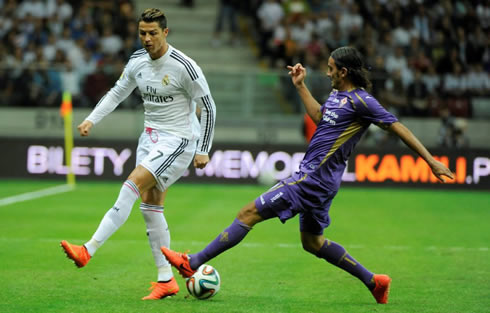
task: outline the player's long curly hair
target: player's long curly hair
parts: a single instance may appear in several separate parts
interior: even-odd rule
[[[165,15],[161,10],[154,8],[150,8],[145,10],[144,10],[138,22],[143,21],[147,23],[157,22],[162,30],[166,28],[167,28],[167,20]]]
[[[360,52],[356,48],[345,46],[347,47],[341,47],[334,50],[331,55],[338,69],[345,67],[347,70],[347,78],[357,87],[361,87],[368,90],[371,88],[372,84],[369,78],[369,74],[368,70],[364,66],[363,58]]]

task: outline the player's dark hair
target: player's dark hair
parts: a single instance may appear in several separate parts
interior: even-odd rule
[[[367,70],[364,65],[363,58],[360,52],[355,48],[346,46],[335,49],[331,54],[331,56],[339,70],[343,67],[347,69],[347,78],[357,87],[361,87],[365,89],[370,89],[372,85],[369,78],[369,74]]]
[[[165,15],[161,10],[154,8],[150,8],[145,10],[144,10],[138,22],[143,21],[147,23],[157,22],[162,30],[166,28],[167,28],[167,20]]]

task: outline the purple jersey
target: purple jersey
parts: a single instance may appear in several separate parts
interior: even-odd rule
[[[396,117],[384,109],[375,98],[361,88],[347,91],[333,91],[321,109],[322,117],[313,136],[304,158],[300,165],[300,170],[287,179],[281,181],[268,191],[257,198],[255,204],[260,215],[265,219],[277,216],[283,223],[297,214],[300,214],[300,231],[320,235],[330,223],[329,209],[339,187],[346,163],[353,149],[371,123],[374,123],[382,128],[386,128],[397,121]]]
[[[371,122],[384,129],[388,128],[391,124],[397,121],[396,117],[384,109],[375,98],[363,89],[353,89],[348,91],[332,91],[325,104],[321,107],[322,117],[312,138],[300,167],[300,172],[306,174],[317,181],[323,188],[331,191],[338,190],[347,161],[353,149],[369,126]]]

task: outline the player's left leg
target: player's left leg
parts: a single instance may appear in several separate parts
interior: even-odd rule
[[[358,278],[371,290],[374,286],[374,282],[372,280],[374,274],[365,268],[351,256],[347,252],[344,247],[339,244],[324,238],[324,235],[317,235],[306,232],[301,232],[301,239],[304,250],[313,254],[346,271],[352,275]]]
[[[145,221],[147,234],[154,259],[158,272],[157,282],[152,284],[152,292],[142,300],[155,299],[159,299],[174,295],[180,290],[174,278],[170,265],[160,251],[160,246],[170,246],[170,234],[166,220],[163,212],[164,210],[163,204],[165,199],[166,191],[162,192],[154,187],[141,195],[142,200],[140,207],[143,217]]]
[[[323,218],[318,215],[314,216],[310,214],[304,213],[300,214],[301,241],[305,250],[318,257],[342,269],[352,275],[360,279],[371,292],[378,303],[388,303],[388,295],[391,279],[388,275],[382,275],[374,274],[366,269],[362,264],[357,261],[339,244],[327,239],[323,235],[323,230],[329,223],[328,212]]]
[[[163,213],[163,205],[165,198],[166,192],[170,186],[181,177],[189,166],[193,158],[196,147],[196,142],[174,136],[164,132],[159,132],[155,130],[149,130],[151,143],[146,140],[146,145],[141,147],[138,162],[144,167],[152,174],[156,181],[156,185],[151,189],[142,195],[142,201],[140,208],[145,220],[149,240],[156,265],[158,269],[158,282],[154,284],[152,293],[142,299],[160,299],[177,293],[179,288],[173,276],[171,266],[161,252],[160,247],[170,247],[170,235],[167,223]],[[158,140],[163,137],[166,140]]]

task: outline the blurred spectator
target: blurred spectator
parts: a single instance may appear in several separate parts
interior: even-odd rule
[[[438,75],[435,68],[433,64],[430,64],[426,72],[422,75],[422,79],[424,82],[427,89],[428,93],[434,95],[434,94],[439,92],[441,85],[441,79],[440,75]]]
[[[420,3],[420,4],[417,5],[417,13],[413,18],[413,22],[414,28],[417,32],[418,34],[418,38],[426,44],[430,43],[431,37],[431,33],[430,29],[429,18],[428,16],[424,5]]]
[[[98,66],[95,72],[91,74],[87,75],[85,82],[86,82],[83,88],[83,94],[86,96],[89,103],[96,104],[100,99],[111,87],[111,83],[107,75],[103,71],[102,66]]]
[[[412,80],[413,76],[411,70],[409,69],[407,59],[403,52],[402,46],[397,46],[392,54],[388,55],[386,59],[386,64],[385,64],[387,72],[391,75],[395,75],[395,72],[399,75],[404,88],[408,87]]]
[[[110,25],[106,25],[104,28],[102,37],[100,39],[101,51],[108,54],[113,55],[117,54],[118,52],[122,50],[123,46],[123,43],[121,37],[113,33],[113,29]]]
[[[74,49],[75,47],[75,43],[71,35],[71,29],[67,27],[63,29],[62,37],[57,40],[56,44],[58,49],[62,51],[66,54],[70,52],[70,50]]]
[[[221,34],[223,30],[225,22],[227,23],[229,28],[230,38],[229,42],[233,45],[238,45],[238,31],[237,12],[239,5],[239,0],[220,0],[219,2],[217,18],[212,43],[213,46],[216,47],[221,45]]]
[[[408,97],[408,101],[410,113],[412,115],[421,117],[428,116],[429,112],[428,102],[427,99],[429,94],[426,86],[422,78],[422,74],[420,70],[416,70],[414,75],[414,79],[412,83],[408,87],[407,93]]]
[[[382,98],[386,101],[386,105],[391,106],[387,110],[398,116],[399,115],[407,115],[410,111],[408,106],[408,102],[406,93],[405,89],[403,85],[401,71],[396,69],[390,76],[386,82],[385,87],[386,88],[383,92]]]
[[[422,72],[427,72],[429,68],[431,65],[431,60],[426,56],[425,51],[421,48],[415,48],[411,50],[413,51],[413,53],[409,59],[408,61],[409,65],[409,67]]]
[[[260,49],[260,57],[267,57],[271,56],[270,41],[273,35],[275,28],[279,26],[281,22],[285,15],[284,11],[281,5],[275,0],[267,0],[262,3],[258,9],[257,14],[259,21],[260,37],[259,41]]]
[[[353,2],[349,6],[349,10],[345,11],[344,13],[340,15],[339,20],[339,26],[340,30],[343,34],[343,36],[347,36],[353,32],[357,32],[362,29],[363,23],[363,18],[359,12],[359,7],[357,3]]]
[[[468,72],[466,76],[466,84],[469,92],[474,95],[481,96],[486,96],[490,95],[490,77],[489,73],[485,72],[482,64],[475,64],[470,66],[470,70]]]
[[[73,8],[70,3],[69,3],[64,0],[57,0],[56,9],[56,14],[59,18],[62,21],[66,21],[72,17],[73,13]]]
[[[326,39],[332,37],[333,31],[335,26],[328,12],[329,11],[321,11],[314,15],[315,34],[316,33],[319,37],[324,43]]]
[[[313,37],[314,27],[313,23],[304,15],[298,15],[295,21],[297,22],[292,23],[291,28],[291,37],[297,44],[301,54],[303,54],[308,44],[312,41]]]
[[[452,67],[452,71],[447,73],[444,75],[443,86],[442,90],[446,95],[451,96],[462,96],[466,92],[467,86],[467,77],[464,73],[462,67],[460,63],[456,62]]]
[[[488,30],[490,27],[490,1],[486,0],[485,1],[481,1],[477,4],[476,8],[476,12],[480,22],[481,27]]]
[[[384,58],[379,55],[375,57],[374,65],[372,64],[371,72],[372,92],[373,96],[374,96],[380,100],[383,104],[385,101],[383,93],[385,89],[386,81],[388,76],[388,72],[386,71],[384,63]]]
[[[467,127],[467,123],[465,119],[457,119],[452,116],[449,109],[446,107],[441,110],[441,125],[439,129],[439,146],[447,148],[465,148],[469,146],[469,140],[465,133]]]

